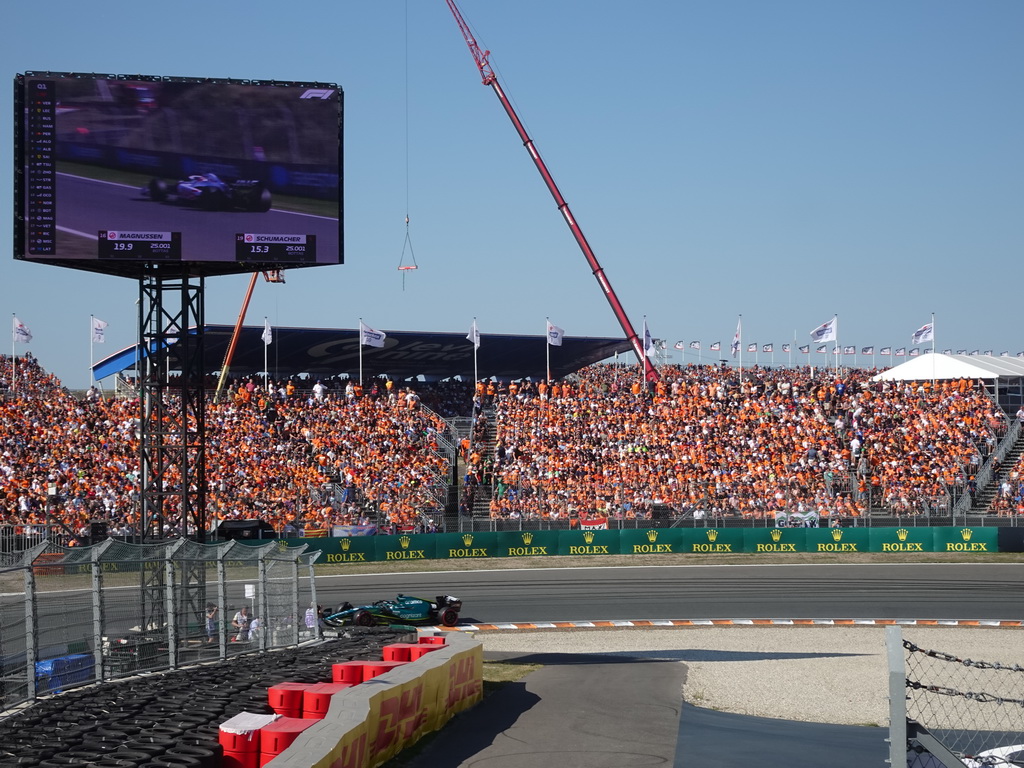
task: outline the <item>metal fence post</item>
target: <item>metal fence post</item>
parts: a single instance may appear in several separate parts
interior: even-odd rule
[[[227,638],[226,630],[227,626],[226,609],[227,601],[226,588],[227,580],[225,559],[228,554],[236,545],[236,541],[232,540],[218,547],[217,556],[217,599],[219,620],[217,626],[219,650],[219,656],[222,661],[227,657]]]
[[[114,542],[109,539],[91,548],[90,554],[91,558],[93,617],[93,652],[95,681],[102,682],[104,678],[103,639],[104,614],[103,607],[103,582],[101,557]]]
[[[35,701],[37,697],[36,672],[36,666],[38,650],[37,623],[37,608],[35,574],[33,565],[36,556],[41,553],[37,552],[29,559],[24,571],[26,639],[26,659],[25,664],[27,688],[27,701]]]
[[[300,622],[304,616],[304,611],[300,611],[299,600],[299,575],[298,560],[301,552],[297,552],[291,563],[292,585],[292,614],[295,618],[292,622],[292,636],[291,641],[293,645],[298,645],[300,638]]]
[[[268,614],[268,600],[267,596],[268,586],[268,577],[266,563],[267,550],[262,548],[258,553],[257,572],[257,582],[258,586],[257,599],[257,615],[260,619],[260,630],[258,638],[260,652],[267,651],[267,638],[268,632],[265,624]]]
[[[168,646],[168,669],[176,669],[178,665],[177,593],[174,556],[187,540],[180,539],[164,549],[165,583],[165,604],[166,626]]]
[[[314,640],[322,640],[322,631],[320,623],[320,616],[317,610],[318,605],[316,591],[316,584],[314,574],[314,564],[322,552],[319,549],[310,553],[308,566],[310,585],[310,593],[311,607],[314,612],[314,617],[312,630]]]
[[[903,768],[907,761],[907,730],[906,675],[901,626],[887,626],[885,635],[887,651],[889,687],[889,757],[888,762],[891,768]]]

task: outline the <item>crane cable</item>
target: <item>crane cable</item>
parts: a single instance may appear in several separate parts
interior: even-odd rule
[[[410,195],[409,148],[409,52],[408,0],[405,0],[405,188],[406,196],[405,235],[398,270],[402,272],[402,287],[405,291],[405,278],[407,271],[418,269],[410,234],[409,199]],[[405,263],[407,250],[411,261],[410,265]]]

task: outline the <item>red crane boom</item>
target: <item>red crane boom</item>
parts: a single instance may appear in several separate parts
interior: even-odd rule
[[[454,0],[446,0],[481,74],[483,84],[491,87],[508,115],[584,255],[591,269],[644,370],[646,381],[658,381],[659,375],[656,368],[645,353],[643,346],[587,240],[564,199],[533,142],[527,133],[513,106],[501,87],[488,61],[489,51],[481,50],[459,10]]]

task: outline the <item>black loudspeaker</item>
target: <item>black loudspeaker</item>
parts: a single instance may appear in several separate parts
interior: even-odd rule
[[[276,539],[276,534],[273,528],[268,522],[261,520],[226,520],[220,522],[216,530],[216,536],[221,540],[234,539]]]
[[[90,524],[90,538],[93,543],[104,541],[108,536],[108,526],[106,522],[100,521],[95,521]]]

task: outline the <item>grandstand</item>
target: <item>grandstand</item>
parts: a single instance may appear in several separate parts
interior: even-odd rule
[[[529,377],[504,381],[396,381],[386,376],[369,380],[364,387],[348,377],[269,382],[245,376],[232,381],[230,397],[207,406],[208,517],[213,527],[225,521],[262,520],[282,536],[405,531],[502,530],[524,527],[719,525],[813,525],[944,524],[984,515],[983,524],[1014,525],[1024,512],[1019,418],[1000,407],[997,387],[983,379],[888,381],[862,369],[762,368],[736,369],[711,365],[663,366],[658,384],[648,387],[636,365],[590,364],[551,382]],[[0,366],[0,545],[45,535],[71,545],[105,534],[128,538],[139,533],[138,402],[128,385],[120,396],[73,395],[28,354],[13,369],[7,356]],[[192,534],[170,522],[165,535]]]

